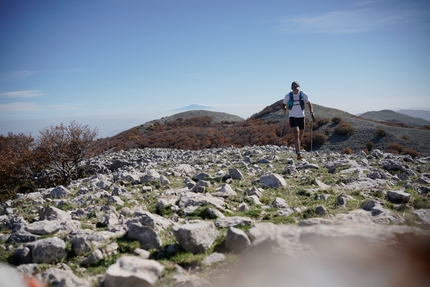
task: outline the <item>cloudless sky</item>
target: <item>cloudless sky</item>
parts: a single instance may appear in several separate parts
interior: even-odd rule
[[[126,119],[136,119],[130,126],[120,127],[124,130],[140,123],[177,113],[173,110],[192,104],[213,107],[215,111],[227,112],[246,118],[281,99],[290,91],[291,82],[297,80],[312,102],[354,114],[385,109],[415,108],[430,109],[430,2],[426,0],[371,0],[367,1],[329,0],[303,0],[299,1],[275,0],[73,0],[64,1],[0,0],[0,133],[22,132],[36,123],[44,124],[39,129],[63,121],[75,120],[107,131]]]

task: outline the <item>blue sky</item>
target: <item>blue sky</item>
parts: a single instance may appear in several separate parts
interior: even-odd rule
[[[73,120],[99,129],[101,135],[127,129],[144,122],[176,113],[175,109],[194,104],[213,107],[215,111],[227,112],[246,118],[282,98],[289,92],[291,82],[297,79],[313,103],[343,110],[354,114],[385,109],[430,108],[430,2],[426,0],[325,1],[217,0],[115,0],[62,1],[0,0],[0,133],[36,132],[45,127]]]

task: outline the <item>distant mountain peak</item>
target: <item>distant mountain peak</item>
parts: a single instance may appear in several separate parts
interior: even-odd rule
[[[190,105],[177,109],[174,110],[176,111],[180,111],[197,110],[206,110],[215,109],[212,107],[199,105],[197,104],[190,104]]]

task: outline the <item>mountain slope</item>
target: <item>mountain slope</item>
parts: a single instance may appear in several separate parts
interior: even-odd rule
[[[281,101],[277,101],[246,120],[234,115],[223,113],[207,111],[190,111],[148,122],[139,126],[134,127],[115,136],[100,140],[95,153],[111,150],[125,150],[135,148],[169,148],[195,150],[219,147],[234,146],[238,147],[258,145],[293,145],[292,133],[288,123],[288,114],[284,115],[281,106]],[[417,151],[420,156],[430,156],[430,131],[424,129],[404,127],[398,124],[392,123],[379,122],[352,115],[343,111],[314,104],[314,109],[316,116],[316,121],[313,125],[311,142],[311,123],[308,110],[305,112],[308,116],[304,139],[302,143],[304,149],[313,151],[327,149],[338,152],[348,149],[357,152],[367,148],[370,143],[375,149],[386,150],[395,142],[397,150],[414,155]],[[353,131],[350,135],[345,136],[336,131],[339,125],[349,125]],[[343,124],[338,124],[339,120]]]
[[[407,115],[412,117],[424,119],[428,121],[430,121],[430,110],[410,110],[402,109],[397,111],[399,113]]]
[[[403,123],[407,125],[414,126],[421,126],[430,125],[430,121],[424,120],[425,119],[410,116],[403,113],[397,112],[390,110],[383,110],[379,111],[371,111],[360,115],[360,117],[368,119],[380,121],[384,121],[398,123]]]

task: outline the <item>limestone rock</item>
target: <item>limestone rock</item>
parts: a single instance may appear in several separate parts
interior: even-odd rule
[[[154,285],[157,281],[164,269],[164,266],[154,260],[144,259],[132,256],[123,256],[117,260],[117,262],[109,267],[106,272],[104,282],[104,287],[113,287],[136,286],[148,287]]]
[[[406,203],[410,201],[411,195],[401,190],[397,190],[399,191],[388,191],[387,194],[387,200],[393,203]]]
[[[70,193],[70,191],[63,186],[61,185],[55,188],[50,191],[49,196],[50,198],[54,198],[58,199],[59,198],[63,198],[67,197]]]
[[[215,252],[206,257],[201,261],[201,265],[207,266],[211,265],[215,263],[224,261],[226,258],[226,256],[224,254]]]
[[[237,228],[231,227],[227,230],[227,231],[225,243],[227,249],[235,253],[241,253],[251,245],[251,241],[245,233],[245,232]]]
[[[195,254],[202,253],[206,251],[210,248],[217,237],[218,233],[215,226],[212,222],[202,222],[198,223],[190,224],[186,224],[179,226],[174,226],[172,230],[179,244],[187,251]]]
[[[32,254],[32,261],[35,263],[53,263],[53,262],[65,259],[67,255],[66,246],[65,242],[61,239],[56,237],[41,239],[35,242],[31,243],[27,245],[30,249]]]
[[[39,210],[39,219],[42,220],[60,220],[64,221],[68,219],[71,219],[71,215],[67,212],[52,206],[47,206]]]
[[[162,241],[161,240],[153,229],[147,226],[143,226],[142,224],[138,223],[132,223],[129,227],[127,234],[127,237],[131,239],[136,240],[140,242],[142,248],[147,250],[152,249],[160,249],[162,245]]]
[[[251,218],[245,217],[236,216],[232,217],[218,218],[215,222],[215,226],[224,228],[228,227],[243,226],[249,226],[253,224],[253,220]]]
[[[276,188],[285,187],[287,186],[286,183],[285,179],[280,175],[278,174],[268,174],[261,177],[260,177],[259,181],[261,186],[271,188]]]

